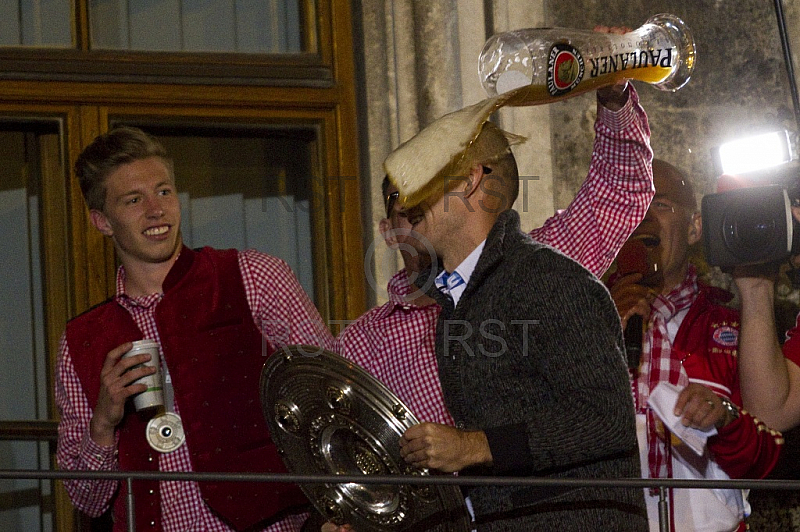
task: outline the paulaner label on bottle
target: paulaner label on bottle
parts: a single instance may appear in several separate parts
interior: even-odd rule
[[[603,75],[630,69],[636,69],[654,67],[669,69],[673,69],[673,48],[670,47],[666,48],[661,48],[620,53],[590,59],[591,66],[590,77],[593,78]]]
[[[583,77],[585,68],[584,61],[579,51],[571,45],[564,43],[555,43],[551,49],[548,57],[547,86],[548,91],[551,96],[559,96],[568,93],[579,84]]]

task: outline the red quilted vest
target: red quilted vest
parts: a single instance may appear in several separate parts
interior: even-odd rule
[[[287,472],[271,439],[261,409],[259,391],[260,374],[269,349],[254,322],[247,302],[236,251],[205,248],[196,253],[185,247],[163,284],[164,296],[155,310],[163,355],[172,377],[176,402],[182,417],[193,469],[198,472]],[[70,354],[90,405],[97,403],[101,367],[108,352],[126,341],[141,339],[142,335],[127,310],[112,299],[69,321],[66,332]],[[201,494],[207,505],[239,531],[271,518],[290,507],[308,504],[299,487],[289,484],[228,482],[199,482]],[[119,461],[121,470],[156,471],[158,466],[158,453],[150,448],[145,438],[146,418],[135,412],[131,403],[119,428]],[[133,482],[137,530],[161,530],[158,482],[137,480]],[[126,519],[125,495],[127,490],[123,482],[114,504],[115,530],[124,530]]]

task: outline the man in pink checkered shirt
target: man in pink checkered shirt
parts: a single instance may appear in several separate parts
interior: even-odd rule
[[[191,250],[183,245],[180,232],[180,211],[172,167],[161,145],[136,128],[119,128],[97,138],[80,156],[75,167],[94,227],[113,241],[120,263],[115,297],[70,321],[60,343],[56,377],[56,400],[61,413],[57,455],[59,467],[66,470],[194,472],[286,472],[268,432],[261,409],[258,380],[265,357],[286,344],[313,344],[331,350],[333,338],[286,263],[261,252],[211,249]],[[195,531],[261,530],[284,532],[300,530],[307,501],[297,486],[265,483],[229,483],[134,480],[136,530]],[[122,359],[134,339],[158,340],[164,365],[167,413],[181,416],[186,442],[173,450],[148,445],[145,434],[154,411],[134,412],[128,399],[147,387],[132,382],[156,370],[140,365],[151,357],[148,353]],[[68,480],[64,483],[75,506],[91,516],[98,516],[114,505],[114,530],[126,530],[126,486],[115,480]]]
[[[579,262],[597,276],[601,276],[614,260],[617,252],[645,214],[653,194],[649,124],[636,92],[630,83],[599,89],[595,142],[588,176],[572,203],[529,234],[536,240],[551,245]],[[410,226],[405,211],[398,205],[396,189],[384,180],[387,215],[379,224],[389,247],[399,247],[405,267],[390,280],[388,286],[389,302],[367,312],[343,331],[336,340],[337,351],[366,369],[387,386],[423,421],[453,425],[453,421],[444,404],[434,351],[436,322],[441,308],[412,283],[417,273],[429,265],[429,256],[409,251],[413,247],[404,245]]]

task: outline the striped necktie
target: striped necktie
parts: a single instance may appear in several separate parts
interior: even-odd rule
[[[435,283],[438,289],[444,294],[449,295],[451,291],[465,282],[464,280],[458,272],[454,271],[451,273],[444,271],[435,279]]]

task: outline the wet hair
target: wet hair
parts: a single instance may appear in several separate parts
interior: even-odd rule
[[[106,177],[122,165],[152,157],[159,157],[165,162],[172,176],[172,164],[166,155],[166,151],[162,145],[152,137],[141,130],[133,127],[119,127],[97,137],[85,148],[76,161],[74,169],[79,181],[81,191],[89,209],[102,211],[105,203],[106,191],[104,184]]]
[[[519,174],[516,160],[511,150],[511,142],[516,143],[522,142],[523,138],[504,131],[488,120],[483,126],[480,133],[474,142],[472,147],[471,154],[469,149],[467,153],[471,158],[470,165],[483,165],[485,174],[490,174],[487,183],[493,183],[492,187],[503,195],[503,210],[511,208],[519,193]]]

